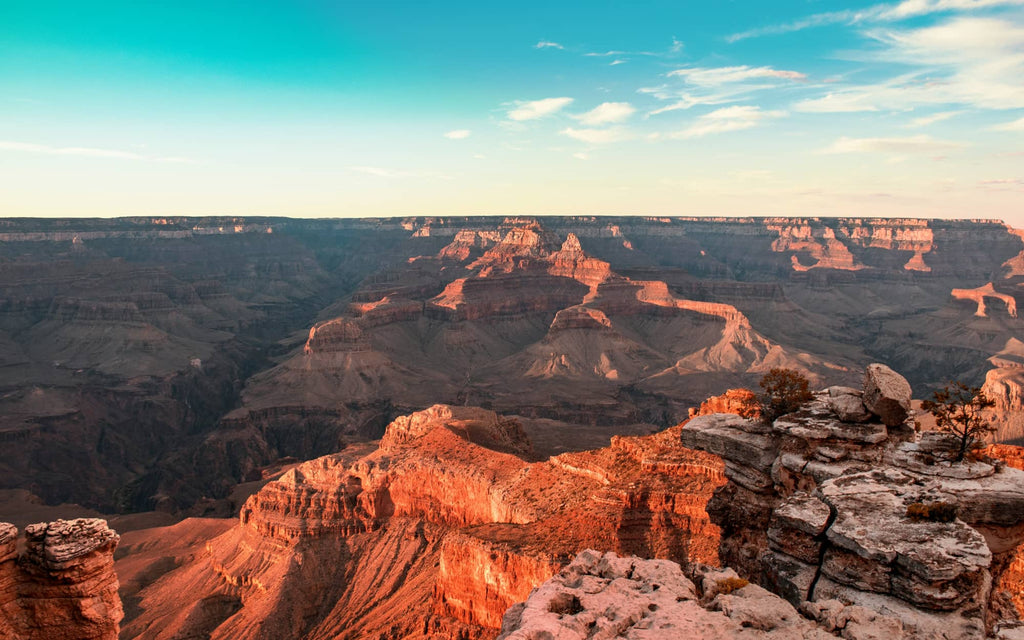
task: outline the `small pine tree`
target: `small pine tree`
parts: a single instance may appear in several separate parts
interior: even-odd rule
[[[741,414],[748,418],[755,417],[759,414],[762,421],[769,424],[783,415],[796,411],[804,404],[814,398],[809,386],[809,380],[796,370],[784,368],[772,368],[759,382],[762,392],[755,397],[754,404]]]
[[[983,410],[994,405],[994,401],[986,397],[981,388],[968,386],[958,381],[951,381],[942,389],[934,392],[933,399],[922,402],[922,407],[933,415],[940,430],[952,435],[957,444],[953,462],[961,462],[970,450],[981,445],[984,435],[996,429],[982,416]]]

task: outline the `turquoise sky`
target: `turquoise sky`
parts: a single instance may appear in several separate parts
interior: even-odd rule
[[[705,2],[390,2],[290,1],[61,2],[6,0],[0,3],[0,216],[75,216],[206,214],[321,216],[485,214],[835,215],[998,218],[1024,228],[1024,0],[908,0],[886,4],[816,0]]]

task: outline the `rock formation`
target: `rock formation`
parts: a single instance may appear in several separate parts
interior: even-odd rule
[[[689,578],[679,564],[664,560],[647,560],[588,550],[581,553],[558,574],[534,590],[526,601],[513,607],[506,613],[498,640],[586,640],[592,638],[623,638],[628,640],[700,638],[711,640],[827,640],[836,637],[804,617],[788,602],[758,586],[741,579],[731,570],[720,571],[704,566],[693,567]],[[890,629],[873,622],[870,611],[857,608],[857,621],[848,625],[851,631],[858,626],[856,638],[897,636],[883,634]]]
[[[116,640],[123,614],[112,554],[120,537],[100,519],[78,519],[30,525],[26,528],[25,552],[19,555],[16,550],[17,528],[0,522],[0,636],[12,640]]]
[[[517,422],[479,408],[438,405],[392,421],[378,447],[362,444],[297,466],[248,499],[236,527],[207,544],[207,551],[137,592],[137,609],[125,625],[125,637],[169,638],[179,634],[210,634],[212,638],[268,638],[301,635],[312,638],[481,638],[494,636],[505,611],[587,546],[666,559],[717,562],[718,530],[709,523],[705,506],[714,489],[724,481],[721,464],[711,455],[678,447],[679,427],[646,437],[618,437],[604,450],[557,455],[543,462],[528,462],[530,446]],[[187,588],[191,604],[182,608],[173,595]]]
[[[916,433],[911,422],[896,423],[910,390],[907,382],[886,367],[871,364],[866,372],[862,408],[842,404],[847,418],[869,409],[873,415],[869,421],[844,421],[836,412],[835,389],[817,394],[816,399],[797,412],[767,425],[723,413],[693,418],[681,431],[682,444],[722,456],[729,481],[708,504],[712,519],[723,528],[720,558],[742,575],[771,589],[820,622],[834,618],[835,608],[853,604],[901,621],[901,629],[886,638],[982,638],[1000,618],[1014,620],[1021,614],[1014,596],[991,590],[993,583],[1009,589],[1020,572],[1012,568],[1024,542],[1024,473],[994,460],[948,463],[948,440],[938,432]],[[854,389],[839,394],[857,398]]]
[[[1021,302],[1021,234],[995,221],[791,218],[489,217],[317,220],[170,217],[101,220],[9,219],[0,223],[0,438],[11,453],[0,460],[0,489],[28,489],[50,504],[72,501],[105,512],[146,509],[196,513],[232,511],[232,488],[285,458],[307,459],[335,451],[352,441],[378,438],[392,418],[440,402],[479,405],[571,426],[574,432],[542,453],[561,451],[589,438],[674,424],[706,397],[724,388],[748,385],[772,365],[799,368],[814,379],[849,385],[862,365],[883,356],[922,390],[942,387],[951,371],[970,384],[981,384],[1009,342],[1024,331],[1024,320],[1002,312]],[[1024,435],[1020,407],[1009,402],[999,417],[1003,439]],[[949,295],[956,289],[987,304],[986,318],[974,315],[977,306]],[[999,371],[992,391],[1021,383],[1010,371]],[[537,385],[557,380],[555,391]]]

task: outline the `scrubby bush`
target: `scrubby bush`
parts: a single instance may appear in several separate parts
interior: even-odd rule
[[[748,585],[749,581],[739,577],[728,577],[716,581],[716,591],[717,595],[727,595]]]
[[[939,429],[952,435],[956,443],[953,462],[963,461],[969,451],[982,446],[982,441],[985,435],[995,429],[982,415],[983,410],[992,406],[995,402],[987,397],[979,387],[970,387],[958,381],[948,383],[942,390],[934,392],[933,399],[922,402],[922,407],[934,416]]]
[[[769,424],[783,415],[796,411],[804,404],[814,398],[809,386],[809,381],[798,371],[785,368],[773,368],[761,378],[759,385],[762,391],[756,395],[754,401],[741,413],[744,417],[753,418],[759,417],[762,421]]]
[[[919,521],[924,520],[934,522],[951,522],[956,519],[958,511],[957,505],[944,502],[937,502],[925,503],[917,502],[908,505],[906,514],[909,518]]]

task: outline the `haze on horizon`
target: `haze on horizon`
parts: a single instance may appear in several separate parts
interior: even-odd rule
[[[697,3],[650,0],[629,3],[525,2],[495,7],[485,3],[270,1],[90,2],[7,0],[0,8],[0,216],[273,215],[304,217],[496,214],[569,214],[869,216],[998,218],[1024,228],[1024,0],[906,0],[887,3],[806,1]]]

